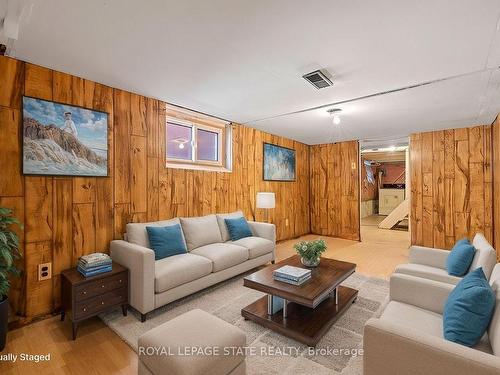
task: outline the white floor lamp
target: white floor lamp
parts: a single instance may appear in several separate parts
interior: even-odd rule
[[[256,198],[256,207],[258,208],[265,209],[265,222],[269,222],[269,209],[275,208],[275,193],[269,192],[258,192]]]

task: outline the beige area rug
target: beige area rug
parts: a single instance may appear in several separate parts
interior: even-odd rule
[[[258,355],[247,357],[247,375],[296,374],[362,374],[362,357],[355,353],[362,348],[362,333],[365,322],[370,318],[377,315],[388,299],[389,288],[388,281],[354,274],[342,284],[358,289],[359,293],[356,301],[330,329],[316,346],[317,352],[311,352],[307,346],[265,328],[250,321],[245,321],[240,314],[241,308],[251,303],[263,295],[263,293],[244,287],[241,275],[165,306],[149,314],[146,323],[139,322],[136,312],[129,313],[127,317],[122,316],[121,311],[117,311],[101,316],[102,320],[137,352],[137,345],[139,336],[151,329],[183,313],[196,308],[204,310],[242,329],[247,334],[247,345],[254,348]],[[343,349],[342,353],[331,351],[335,349]]]

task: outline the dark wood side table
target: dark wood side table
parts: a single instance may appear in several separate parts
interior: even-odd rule
[[[61,300],[62,304],[61,317],[61,321],[64,321],[67,312],[71,310],[72,320],[72,330],[73,340],[76,340],[78,325],[83,321],[104,312],[121,306],[123,315],[127,316],[128,296],[128,269],[114,262],[112,266],[112,271],[98,275],[86,278],[78,272],[76,268],[66,270],[61,273]]]

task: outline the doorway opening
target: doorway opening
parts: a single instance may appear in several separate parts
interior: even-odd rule
[[[410,241],[409,224],[410,200],[409,146],[409,139],[406,137],[395,140],[360,141],[360,170],[360,227],[361,241],[392,243],[407,247]]]

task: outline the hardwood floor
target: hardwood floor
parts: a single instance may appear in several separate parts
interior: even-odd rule
[[[51,354],[51,361],[37,363],[0,361],[0,375],[34,375],[63,374],[80,375],[137,374],[137,357],[134,351],[101,321],[97,317],[82,324],[76,341],[71,341],[71,324],[70,319],[60,323],[59,317],[53,317],[13,331],[8,333],[8,345],[0,355],[25,353],[32,354]],[[361,242],[324,237],[328,244],[328,249],[325,256],[355,263],[357,264],[357,272],[376,277],[387,278],[393,271],[395,266],[407,260],[409,241],[408,232],[381,230],[373,225],[361,225]],[[281,260],[294,254],[293,244],[302,239],[314,239],[322,236],[308,235],[293,240],[283,241],[277,245],[277,258]]]

